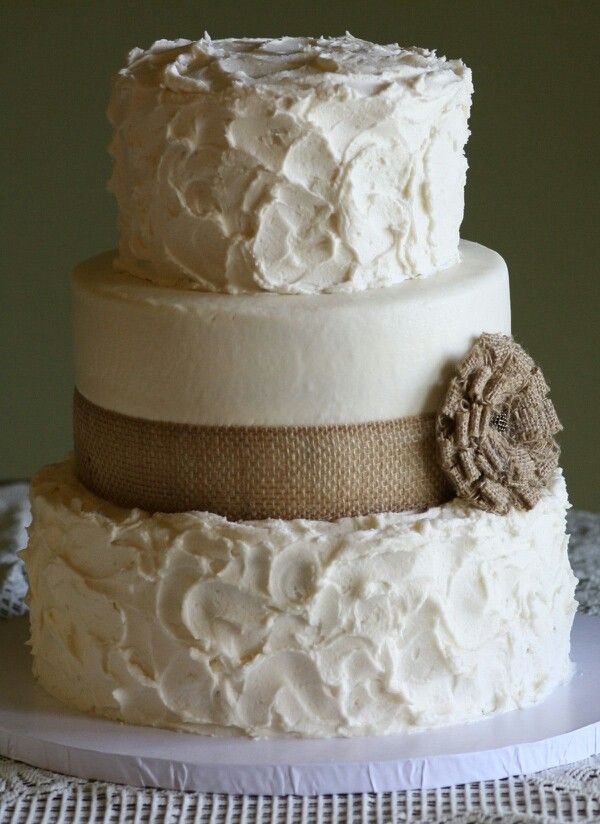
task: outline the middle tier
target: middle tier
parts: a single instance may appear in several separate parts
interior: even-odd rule
[[[382,289],[311,296],[262,294],[238,295],[205,293],[158,286],[112,269],[114,252],[107,252],[81,263],[72,275],[76,387],[85,398],[103,409],[149,420],[212,426],[275,426],[367,423],[434,413],[438,408],[453,367],[482,332],[510,334],[510,306],[508,272],[502,257],[477,243],[460,241],[461,263],[447,270]]]

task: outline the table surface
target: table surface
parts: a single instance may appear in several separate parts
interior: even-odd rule
[[[0,824],[52,824],[56,822],[136,822],[173,822],[207,824],[323,824],[347,822],[427,822],[433,824],[452,821],[473,824],[484,822],[587,822],[600,821],[600,756],[570,766],[531,775],[432,790],[389,793],[303,797],[240,796],[142,789],[79,779],[36,769],[20,763],[0,758]],[[6,620],[26,612],[24,601],[27,587],[22,566],[16,551],[25,544],[28,519],[27,484],[0,484],[0,619]],[[600,515],[572,510],[569,514],[570,558],[579,583],[576,594],[583,612],[600,615]]]

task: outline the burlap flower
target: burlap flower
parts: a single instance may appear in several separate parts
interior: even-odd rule
[[[549,389],[541,372],[529,355],[510,337],[497,334],[483,334],[457,368],[457,374],[450,382],[445,400],[437,418],[436,433],[440,463],[455,489],[457,495],[481,509],[503,514],[513,507],[523,510],[533,508],[558,464],[559,448],[553,436],[562,428],[548,395]]]

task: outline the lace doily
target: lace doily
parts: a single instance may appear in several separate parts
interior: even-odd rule
[[[0,485],[0,618],[8,618],[24,614],[26,610],[24,602],[27,586],[22,564],[17,554],[17,550],[24,547],[27,541],[26,527],[29,521],[29,511],[27,499],[27,484],[22,483]]]
[[[532,822],[600,822],[600,756],[565,768],[559,768],[532,775],[425,791],[308,797],[232,796],[135,788],[67,777],[0,758],[0,824],[90,824],[103,823],[162,824],[356,824],[413,822],[471,824],[528,824]],[[0,620],[24,613],[26,582],[16,549],[25,545],[28,516],[26,483],[0,486]],[[600,615],[600,515],[576,511],[569,514],[569,528],[571,535],[570,558],[580,582],[576,592],[582,611]]]

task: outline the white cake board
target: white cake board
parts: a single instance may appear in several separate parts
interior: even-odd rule
[[[0,681],[0,753],[31,765],[79,777],[140,786],[253,795],[308,795],[426,789],[532,772],[577,761],[600,752],[600,618],[577,615],[572,636],[572,656],[578,668],[575,677],[535,707],[502,714],[476,723],[416,734],[347,739],[311,740],[253,740],[237,738],[214,738],[133,726],[90,717],[69,709],[47,695],[33,680],[29,653],[25,643],[28,633],[27,618],[0,621],[0,659],[3,663]]]

